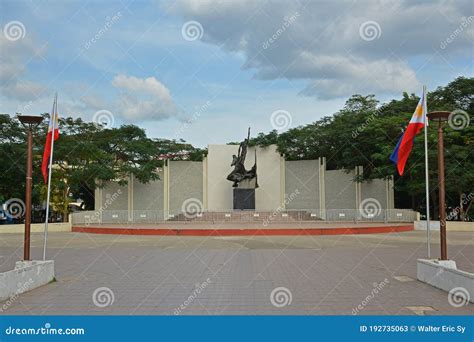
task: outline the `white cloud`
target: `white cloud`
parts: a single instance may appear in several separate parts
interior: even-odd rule
[[[242,68],[255,70],[255,78],[265,80],[285,79],[306,80],[308,84],[301,94],[323,98],[349,96],[357,92],[387,93],[398,94],[404,91],[416,91],[420,85],[416,73],[409,64],[411,58],[429,58],[439,53],[446,55],[453,53],[469,56],[470,41],[468,28],[445,50],[441,51],[439,44],[455,30],[464,19],[473,13],[470,0],[425,2],[405,1],[318,2],[282,1],[213,1],[181,0],[171,6],[169,10],[186,20],[197,20],[204,28],[203,42],[217,45],[226,50],[242,54],[246,60]],[[375,21],[380,27],[381,31],[377,39],[363,40],[358,29],[367,21]],[[288,26],[288,18],[296,17]]]
[[[314,78],[301,93],[305,95],[327,98],[343,96],[356,93],[372,93],[377,91],[398,93],[402,89],[411,90],[419,86],[415,72],[405,63],[398,61],[379,60],[373,61],[365,61],[360,58],[353,58],[345,56],[337,56],[333,57],[321,55],[317,56],[304,52],[300,59],[302,63],[298,65],[298,70],[294,70],[294,73],[313,77]]]
[[[62,106],[63,110],[70,115],[79,115],[93,118],[92,117],[95,112],[102,110],[110,111],[120,121],[127,123],[137,123],[145,121],[159,121],[172,118],[182,119],[184,114],[175,103],[168,88],[154,77],[140,78],[123,74],[119,74],[112,79],[110,85],[117,91],[108,100],[103,96],[90,95],[76,96],[72,95]],[[70,93],[84,93],[84,87],[77,84],[70,87]]]
[[[83,96],[79,99],[84,105],[85,107],[90,108],[95,110],[99,110],[107,107],[108,105],[104,99],[100,97],[88,95],[89,96]]]
[[[2,95],[21,101],[29,101],[33,102],[40,98],[44,96],[47,87],[41,84],[34,82],[29,81],[15,80],[17,81],[9,82],[2,90]]]
[[[112,85],[117,88],[124,89],[132,92],[145,93],[150,95],[155,96],[162,101],[172,101],[171,97],[170,92],[163,84],[153,77],[149,77],[145,79],[141,79],[133,76],[127,76],[122,74],[114,77],[112,81]]]
[[[0,77],[1,95],[15,101],[24,101],[33,102],[45,96],[46,86],[42,84],[26,79],[26,75],[28,70],[28,64],[32,61],[41,57],[45,54],[46,46],[38,47],[30,36],[14,41],[8,40],[3,33],[0,36]]]
[[[180,118],[182,113],[172,98],[169,89],[154,77],[142,78],[121,74],[114,77],[111,84],[120,91],[117,107],[117,111],[122,114],[125,119],[134,120],[162,120],[173,117]]]

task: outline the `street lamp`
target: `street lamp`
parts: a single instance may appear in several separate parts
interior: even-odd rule
[[[451,112],[443,111],[436,111],[434,112],[428,113],[428,118],[432,121],[438,122],[438,170],[439,192],[439,209],[440,231],[441,260],[447,260],[446,226],[445,196],[445,178],[444,155],[443,127],[443,122],[448,121],[449,116]]]
[[[31,209],[31,201],[32,179],[32,154],[33,136],[32,131],[43,121],[43,117],[39,116],[19,115],[18,119],[27,130],[27,157],[26,174],[25,213],[25,225],[24,248],[24,260],[26,261],[30,260],[30,243]]]

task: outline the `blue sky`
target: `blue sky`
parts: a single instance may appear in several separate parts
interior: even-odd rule
[[[283,130],[314,121],[339,110],[351,93],[374,94],[383,102],[404,92],[419,92],[423,83],[430,89],[443,85],[460,75],[472,76],[474,27],[473,4],[469,1],[416,2],[412,1],[375,2],[285,1],[126,1],[1,1],[0,22],[3,29],[0,48],[1,112],[12,114],[16,112],[35,114],[50,111],[54,92],[58,90],[60,115],[102,120],[96,113],[105,113],[109,124],[133,123],[143,127],[151,137],[182,138],[198,146],[240,140],[250,125],[254,133],[267,132],[276,127]],[[271,120],[275,112],[284,114],[283,127]],[[197,39],[184,29],[193,26],[197,29]]]

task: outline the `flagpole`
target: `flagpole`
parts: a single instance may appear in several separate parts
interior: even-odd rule
[[[430,224],[430,208],[429,193],[430,195],[429,188],[429,180],[428,157],[428,136],[427,131],[428,127],[427,108],[426,90],[426,86],[423,86],[423,99],[424,121],[424,136],[425,158],[425,179],[426,201],[426,213],[427,235],[427,250],[428,258],[431,258],[431,248],[430,243],[431,239]]]
[[[46,258],[47,237],[48,233],[49,209],[50,201],[51,181],[52,169],[53,153],[56,124],[57,114],[57,94],[56,92],[53,108],[53,112],[51,113],[50,120],[52,120],[52,132],[51,147],[49,159],[48,179],[47,192],[46,211],[46,215],[44,233],[43,256],[43,260],[47,259]]]

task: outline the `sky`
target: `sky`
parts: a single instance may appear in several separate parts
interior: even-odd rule
[[[254,134],[276,130],[282,131],[312,122],[338,111],[352,94],[374,94],[382,102],[401,97],[403,92],[420,94],[423,83],[431,90],[444,85],[459,76],[473,77],[474,1],[297,1],[200,0],[160,1],[129,0],[113,1],[22,1],[0,0],[0,113],[40,114],[51,110],[54,93],[58,92],[58,108],[61,116],[79,117],[113,127],[132,123],[144,128],[150,137],[186,140],[198,147],[243,140],[250,125]]]

